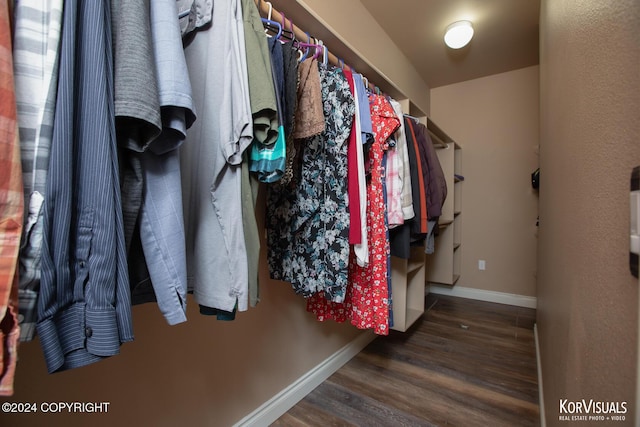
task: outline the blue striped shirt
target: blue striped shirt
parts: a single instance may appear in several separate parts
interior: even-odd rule
[[[37,328],[49,373],[86,365],[118,353],[120,344],[133,339],[129,285],[128,281],[118,174],[113,99],[112,55],[109,0],[88,1],[66,0],[64,6],[63,29],[60,54],[59,81],[44,210],[42,269]]]

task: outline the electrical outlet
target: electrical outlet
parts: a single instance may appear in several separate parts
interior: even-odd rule
[[[478,269],[482,271],[484,271],[486,268],[486,264],[485,260],[478,260]]]

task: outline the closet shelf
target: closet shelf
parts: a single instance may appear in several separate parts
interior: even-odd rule
[[[453,220],[442,220],[438,222],[438,227],[441,228],[445,228],[453,223]]]
[[[429,283],[440,285],[452,286],[456,284],[456,283],[460,277],[460,275],[459,274],[455,274],[452,276],[452,280],[449,282],[445,280],[441,281],[429,281]]]
[[[420,310],[414,309],[409,308],[408,310],[407,308],[406,319],[406,326],[403,332],[422,316],[424,312],[424,310]]]
[[[443,144],[446,148],[450,142],[457,146],[452,138],[448,135],[438,126],[429,118],[427,118],[427,128],[429,132],[433,138],[434,134],[437,139],[439,144]]]
[[[428,129],[427,128],[430,137],[431,137],[433,144],[436,149],[445,149],[449,147],[450,146],[441,139],[435,133]]]
[[[413,273],[418,270],[424,266],[424,261],[420,262],[415,261],[413,262],[409,260],[406,273],[408,275]]]
[[[424,313],[425,279],[425,254],[423,245],[411,247],[409,260],[391,256],[392,277],[391,281],[393,288],[393,330],[404,332]]]
[[[434,283],[452,286],[458,281],[461,270],[462,256],[462,215],[462,183],[465,179],[462,169],[462,148],[429,119],[428,127],[439,139],[447,145],[449,149],[438,149],[436,153],[444,174],[448,192],[442,208],[442,212],[438,225],[439,235],[435,237],[435,243],[434,252],[426,256],[427,262],[426,279],[427,283]]]

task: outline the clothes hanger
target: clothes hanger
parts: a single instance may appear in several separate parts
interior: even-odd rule
[[[420,123],[418,118],[414,116],[412,116],[408,114],[403,114],[404,117],[414,120],[415,123],[418,124]]]
[[[284,37],[293,42],[295,42],[296,38],[295,39],[295,34],[292,20],[288,20],[285,15],[282,11],[281,13],[282,17],[282,24],[281,22],[282,29],[282,33],[280,37]],[[288,21],[290,22],[290,30],[286,29],[287,20]]]
[[[268,6],[268,11],[267,18],[261,18],[263,24],[267,24],[266,28],[264,29],[266,36],[270,38],[273,37],[268,31],[274,31],[274,26],[277,30],[276,40],[282,32],[282,28],[280,24],[272,20],[272,15],[273,7],[271,2],[265,1]]]
[[[315,39],[320,48],[316,50],[315,55],[314,53],[313,59],[317,59],[321,56],[320,55],[324,54],[324,45],[322,40],[313,38]]]
[[[308,55],[308,51],[310,47],[315,49],[314,53],[314,57],[316,56],[315,53],[319,51],[322,47],[321,45],[312,43],[310,43],[298,42],[300,41],[296,42],[296,46],[300,49],[305,49],[305,51],[304,55],[302,58],[303,61]]]
[[[283,30],[281,25],[279,22],[273,21],[267,18],[261,18],[263,24],[266,24],[265,30],[265,34],[269,37],[275,37],[277,41],[278,40],[282,34]],[[272,36],[269,32],[269,31],[276,32],[276,36]]]
[[[307,48],[306,50],[305,48],[303,53],[301,48],[299,51],[302,54],[299,57],[298,61],[301,62],[305,60],[308,55],[309,49],[307,49],[311,46],[307,46]],[[302,43],[302,45],[310,45],[310,36],[308,32],[304,32],[307,36],[307,43],[303,43],[299,42],[297,44],[299,47]]]
[[[322,45],[322,61],[323,65],[327,66],[328,64],[328,48],[324,45]]]

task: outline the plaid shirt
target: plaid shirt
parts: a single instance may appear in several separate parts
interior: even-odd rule
[[[20,158],[15,94],[14,89],[9,11],[7,0],[0,0],[0,396],[8,396],[13,394],[13,384],[17,355],[17,345],[19,330],[17,315],[17,262],[22,225],[23,209],[22,179]]]
[[[406,220],[413,218],[415,216],[413,207],[413,203],[411,181],[411,173],[410,169],[406,136],[403,117],[403,112],[400,103],[392,99],[391,103],[397,116],[400,118],[400,126],[394,135],[398,160],[398,178],[400,190],[400,201],[403,220],[398,223],[402,224]]]
[[[398,155],[396,142],[394,134],[387,140],[389,147],[386,153],[385,182],[386,190],[387,212],[388,223],[389,229],[404,223],[401,205],[401,201],[402,183],[400,179],[400,159]]]
[[[16,3],[15,11],[14,51],[13,60],[24,187],[24,197],[26,208],[20,252],[20,275],[19,298],[20,322],[20,341],[28,341],[34,338],[37,317],[36,304],[40,283],[40,257],[42,242],[42,215],[49,160],[49,152],[52,138],[57,84],[59,45],[62,23],[63,0],[50,0],[45,2],[38,0],[22,0]]]

